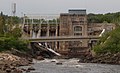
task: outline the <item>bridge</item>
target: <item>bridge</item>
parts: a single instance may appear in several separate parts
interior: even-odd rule
[[[31,42],[54,42],[67,41],[80,41],[85,39],[86,41],[86,39],[89,40],[99,40],[100,36],[50,36],[52,37],[48,36],[50,37],[46,37],[32,38],[25,38]]]
[[[102,35],[104,32],[104,31],[99,35],[101,36],[94,36],[90,35],[92,36],[86,36],[88,35],[84,36],[86,35],[78,36],[69,35],[71,36],[67,35],[69,36],[58,36],[59,33],[57,32],[59,31],[58,27],[59,21],[56,19],[60,16],[56,15],[46,15],[48,16],[44,15],[40,16],[39,15],[35,15],[27,14],[27,19],[25,16],[24,18],[23,27],[25,27],[25,23],[27,25],[29,25],[29,24],[28,20],[31,19],[31,20],[30,24],[31,24],[30,28],[26,26],[26,31],[27,30],[28,30],[27,28],[29,28],[29,30],[30,37],[26,38],[28,40],[31,42],[53,42],[68,41],[80,41],[85,42],[81,40],[85,40],[90,41],[93,40],[99,40],[99,39]],[[53,33],[49,31],[51,30],[49,29],[52,29],[51,24],[50,26],[51,22],[50,24],[49,20],[53,19],[51,20],[55,19],[55,20],[54,24],[55,23],[54,27],[55,25],[54,29],[54,35],[52,35]],[[35,24],[38,24],[38,26],[36,25],[36,29],[38,28],[37,27],[39,27],[36,34],[34,31],[36,31],[32,29],[34,29],[35,29],[35,28],[33,28],[34,23]],[[46,25],[47,25],[45,29],[42,29],[46,26],[42,27],[44,23],[41,19],[47,20],[46,21]],[[34,19],[38,19],[36,21],[32,20]],[[44,31],[46,32],[43,32]]]

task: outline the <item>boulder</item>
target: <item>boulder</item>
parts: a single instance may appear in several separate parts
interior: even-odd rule
[[[6,70],[7,73],[11,73],[12,70],[9,68],[7,69]]]
[[[0,73],[7,73],[4,71],[0,70]]]
[[[31,66],[31,68],[30,66],[27,70],[31,71],[29,70],[35,70],[35,68]]]
[[[62,65],[64,63],[59,62],[57,63],[55,64],[57,65]]]
[[[19,69],[14,69],[14,71],[13,69],[11,73],[23,73],[23,71]]]
[[[35,59],[39,60],[43,60],[45,59],[41,56],[39,56]]]

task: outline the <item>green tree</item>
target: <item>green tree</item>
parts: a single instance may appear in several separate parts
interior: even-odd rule
[[[120,26],[116,26],[118,27],[114,30],[105,34],[106,35],[102,36],[98,44],[98,45],[93,48],[96,53],[98,54],[105,53],[109,52],[114,53],[120,52],[120,36],[119,38],[120,32]]]
[[[20,28],[19,27],[15,27],[11,32],[11,35],[16,38],[17,38],[21,37],[22,33]]]
[[[0,35],[3,35],[4,33],[5,21],[3,14],[3,12],[1,12],[0,17]]]
[[[119,19],[120,17],[120,12],[115,12],[117,13],[113,13],[99,14],[94,14],[92,13],[88,14],[88,22],[91,23],[104,23],[102,22],[107,21],[109,23],[113,23],[113,21]]]
[[[28,42],[24,40],[13,38],[15,37],[0,37],[0,51],[6,51],[7,50],[16,49],[20,51],[27,51],[28,50],[27,47]]]

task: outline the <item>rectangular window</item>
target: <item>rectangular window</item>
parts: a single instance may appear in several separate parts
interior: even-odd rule
[[[75,16],[74,18],[71,18],[71,21],[76,21],[76,20]]]
[[[84,18],[80,18],[80,21],[84,21]]]
[[[80,25],[81,23],[84,24],[84,21],[80,21]]]
[[[80,23],[76,21],[72,21],[73,26],[74,25],[78,25]]]
[[[82,27],[80,26],[75,26],[74,29],[74,31],[82,31]]]
[[[82,33],[74,33],[74,36],[82,36]]]

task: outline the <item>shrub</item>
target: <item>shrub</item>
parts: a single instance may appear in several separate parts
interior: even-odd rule
[[[10,50],[12,48],[22,51],[26,51],[27,50],[27,46],[28,42],[24,40],[20,40],[13,37],[0,37],[0,51]]]
[[[116,28],[116,29],[112,31],[107,33],[104,35],[103,36],[100,40],[97,46],[96,45],[93,49],[96,53],[97,54],[109,52],[114,53],[120,52],[120,36],[119,38],[120,34],[120,27]],[[108,37],[109,37],[109,38],[108,39]]]

